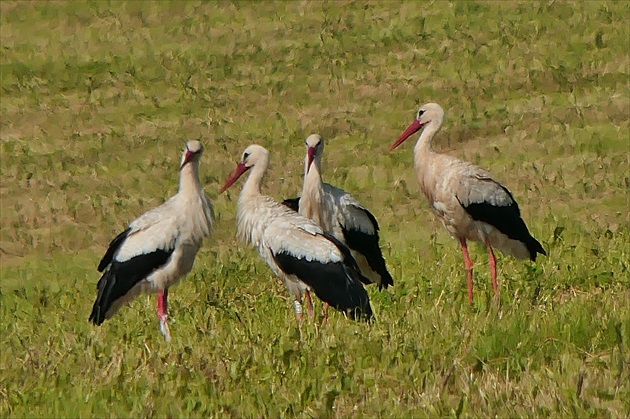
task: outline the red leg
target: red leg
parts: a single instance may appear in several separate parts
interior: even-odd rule
[[[167,320],[168,316],[168,289],[163,290],[158,290],[158,307],[157,314],[160,321],[160,329],[165,338],[168,343],[171,339],[170,331]]]
[[[461,246],[465,259],[465,266],[467,271],[468,293],[468,298],[470,303],[474,302],[473,301],[473,264],[470,258],[469,253],[467,247],[466,238],[460,237],[459,239]]]
[[[329,305],[330,304],[326,303],[324,305],[324,314],[322,324],[322,326],[326,324],[328,319],[328,313]]]
[[[489,241],[490,240],[486,238],[486,244],[489,252],[490,258],[489,260],[491,269],[492,279],[494,292],[496,297],[498,298],[499,294],[499,290],[498,286],[496,268],[496,258],[491,245]]]
[[[310,318],[313,318],[314,316],[313,304],[312,301],[309,290],[305,290],[305,294],[307,306],[307,311]]]
[[[167,316],[168,308],[168,304],[167,300],[168,296],[168,289],[164,289],[166,290],[159,290],[158,293],[158,317],[161,319]]]

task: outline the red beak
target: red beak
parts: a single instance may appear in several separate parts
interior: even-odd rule
[[[309,147],[307,151],[307,174],[310,169],[312,162],[313,164],[315,153],[316,155],[316,151],[315,147]]]
[[[184,161],[180,167],[180,172],[186,164],[190,161],[191,161],[195,153],[191,151],[187,151],[185,155]]]
[[[405,140],[418,131],[425,125],[421,123],[416,119],[402,134],[394,144],[393,144],[389,147],[389,151],[393,150],[405,141]]]
[[[223,193],[226,190],[235,183],[238,178],[244,173],[252,167],[247,167],[243,162],[239,163],[235,169],[231,174],[227,180],[224,186],[220,189],[219,194]]]

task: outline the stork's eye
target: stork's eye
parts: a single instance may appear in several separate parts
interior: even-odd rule
[[[247,160],[250,154],[251,153],[245,152],[243,155],[243,161]]]
[[[417,119],[420,119],[421,117],[425,112],[426,111],[422,109],[418,111]]]

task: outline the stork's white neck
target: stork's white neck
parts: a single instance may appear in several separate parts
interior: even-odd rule
[[[308,156],[305,160],[305,170],[304,185],[308,184],[317,185],[318,183],[321,188],[322,179],[321,175],[322,169],[321,170],[322,162],[322,157],[318,154],[315,158],[310,167],[308,167]]]
[[[262,180],[267,169],[268,164],[268,160],[261,160],[254,165],[250,170],[250,174],[245,182],[241,191],[241,196],[250,195],[261,195],[261,186]]]
[[[250,169],[250,173],[242,188],[238,201],[237,208],[237,223],[238,235],[243,242],[259,247],[268,217],[266,210],[267,199],[261,193],[261,184],[268,165],[268,160],[260,160]]]
[[[180,204],[179,208],[182,212],[177,216],[185,220],[181,226],[182,234],[186,235],[188,242],[193,244],[198,247],[202,244],[204,238],[210,235],[212,228],[214,215],[212,205],[206,196],[201,182],[199,178],[199,160],[193,160],[188,163],[180,170],[179,185],[179,190],[176,196]]]
[[[191,161],[184,166],[180,171],[179,182],[179,193],[185,194],[187,195],[198,194],[204,189],[199,178],[199,161]]]
[[[323,193],[323,186],[321,174],[321,155],[317,155],[309,170],[308,165],[308,157],[305,161],[305,174],[302,193],[300,198],[299,207],[299,212],[304,216],[313,220],[319,224],[321,220],[322,199]]]
[[[432,146],[432,142],[433,138],[441,128],[443,122],[439,120],[434,120],[429,122],[422,131],[415,145],[414,150],[414,164],[417,169],[422,166],[421,162],[427,155],[433,153]]]

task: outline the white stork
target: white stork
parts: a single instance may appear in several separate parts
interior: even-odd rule
[[[335,238],[324,233],[318,225],[267,196],[262,195],[260,189],[262,179],[268,166],[269,152],[260,145],[251,145],[245,149],[239,163],[219,193],[225,192],[245,171],[251,170],[239,196],[237,208],[238,233],[241,240],[256,247],[261,257],[279,279],[283,282],[294,299],[294,307],[299,320],[302,315],[302,296],[306,294],[309,313],[312,317],[312,307],[309,291],[313,290],[320,299],[326,303],[326,317],[328,305],[347,314],[350,318],[368,320],[373,316],[368,294],[361,283],[368,281],[361,274],[349,250]]]
[[[89,320],[98,326],[114,315],[124,303],[130,301],[142,292],[158,292],[158,305],[157,314],[160,321],[160,329],[166,340],[170,341],[171,337],[167,319],[167,305],[168,289],[191,270],[197,253],[204,239],[211,234],[214,219],[213,206],[205,194],[198,175],[199,163],[203,150],[202,144],[197,140],[187,142],[181,161],[178,193],[160,206],[150,210],[129,224],[128,228],[120,234],[111,242],[107,251],[98,266],[98,272],[104,272],[98,283],[98,293]]]
[[[391,152],[414,133],[424,128],[414,148],[414,164],[420,188],[428,200],[431,210],[441,221],[450,234],[459,240],[465,259],[468,284],[468,299],[472,302],[473,289],[472,274],[473,265],[467,247],[467,239],[486,244],[489,253],[492,278],[495,297],[499,297],[496,269],[496,258],[492,248],[497,248],[502,252],[520,259],[528,258],[535,262],[538,253],[547,255],[542,246],[530,233],[520,214],[520,210],[510,191],[498,182],[486,171],[472,164],[432,150],[431,141],[442,125],[444,114],[442,107],[434,103],[427,103],[420,108],[414,121],[390,148]]]
[[[347,192],[322,181],[321,169],[324,146],[324,139],[319,135],[313,134],[306,138],[307,153],[305,159],[305,171],[302,194],[299,198],[287,199],[282,203],[318,223],[323,230],[345,244],[351,251],[363,275],[373,283],[377,283],[380,289],[393,285],[393,280],[387,269],[379,244],[379,227],[376,218],[353,197]]]

